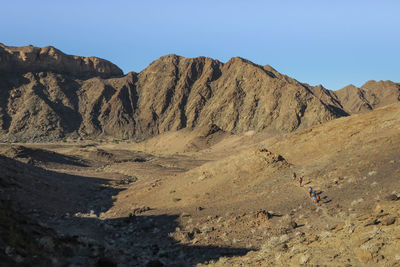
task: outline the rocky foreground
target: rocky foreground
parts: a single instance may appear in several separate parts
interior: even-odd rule
[[[299,229],[291,234],[282,233],[282,235],[272,237],[257,251],[247,253],[244,257],[223,257],[217,261],[213,261],[209,264],[200,264],[199,266],[309,266],[397,266],[400,262],[400,223],[399,202],[400,198],[395,195],[388,195],[385,200],[379,203],[374,210],[362,215],[352,214],[348,218],[343,218],[343,222],[338,224],[326,225],[325,230],[305,233]],[[306,217],[301,221],[307,221]]]
[[[400,185],[399,180],[400,104],[393,104],[370,112],[337,119],[286,135],[258,134],[254,132],[235,134],[228,133],[215,126],[195,133],[187,130],[166,133],[141,143],[99,140],[37,144],[0,144],[0,217],[0,260],[6,266],[216,266],[396,266],[400,263],[399,209]],[[307,191],[309,185],[321,196],[321,203],[313,203]],[[292,177],[293,171],[305,179],[302,187]]]

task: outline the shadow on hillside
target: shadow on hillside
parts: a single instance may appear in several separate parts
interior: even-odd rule
[[[339,108],[332,105],[327,105],[328,109],[330,109],[332,112],[340,117],[344,117],[349,116],[351,115],[345,111],[344,110]]]
[[[69,258],[80,258],[84,263],[87,258],[91,263],[104,261],[114,263],[123,263],[129,266],[143,266],[152,260],[161,262],[167,265],[192,266],[225,256],[245,255],[250,249],[240,248],[219,247],[210,245],[202,246],[191,245],[197,240],[203,240],[207,237],[207,233],[202,233],[198,230],[186,231],[176,229],[181,226],[177,223],[178,215],[138,216],[101,220],[96,216],[112,207],[114,202],[113,198],[123,189],[107,187],[108,180],[103,179],[65,174],[26,164],[0,155],[0,200],[18,201],[20,205],[14,205],[19,214],[29,222],[35,223],[35,216],[26,211],[32,208],[41,214],[40,220],[50,227],[75,240],[88,238],[96,241],[91,246],[100,246],[102,252],[94,255],[88,255],[87,250],[73,249],[73,253],[67,257],[61,253],[55,253],[60,257],[60,261],[70,265]],[[171,236],[174,232],[179,235],[186,243],[179,243]],[[0,240],[0,250],[8,246],[13,246],[5,241]],[[68,242],[64,245],[69,247],[71,242],[64,239],[61,242]],[[57,249],[62,250],[62,243]],[[42,214],[51,214],[47,217]],[[35,237],[35,241],[41,238]],[[36,235],[41,232],[36,231]],[[68,212],[69,216],[64,215]]]
[[[9,94],[20,96],[22,95],[23,87],[32,84],[32,90],[34,91],[36,99],[41,99],[50,109],[56,112],[56,114],[62,114],[63,116],[57,118],[62,126],[64,134],[71,133],[77,129],[78,129],[82,121],[82,117],[79,112],[77,92],[81,86],[78,82],[75,81],[73,76],[69,75],[65,75],[61,76],[57,74],[49,72],[33,73],[31,79],[26,78],[23,73],[15,73],[0,73],[0,78],[2,75],[7,76],[7,79],[0,79],[0,105],[7,112],[7,106],[13,97]],[[53,93],[44,85],[42,79],[46,79],[50,78],[52,83],[58,93],[61,92],[70,105],[65,105],[65,101],[60,100],[57,95],[49,96]],[[6,112],[3,112],[3,130],[8,130],[11,124],[12,119],[10,115]],[[11,93],[14,88],[18,88],[17,92]]]
[[[0,156],[0,188],[2,192],[0,199],[11,200],[18,200],[20,208],[26,212],[30,212],[30,210],[36,210],[40,213],[46,213],[55,216],[65,215],[67,213],[73,214],[78,212],[87,213],[92,210],[96,214],[106,211],[112,207],[114,201],[111,197],[118,194],[124,188],[114,188],[109,186],[110,179],[105,179],[94,177],[89,177],[69,174],[50,170],[1,155]],[[77,164],[75,160],[60,158],[60,162],[73,164]]]
[[[181,230],[176,233],[179,235],[188,237],[184,244],[177,241],[171,236],[180,226],[177,221],[178,215],[165,215],[159,215],[139,216],[132,218],[126,217],[122,218],[102,220],[106,232],[101,244],[105,247],[113,246],[113,249],[105,252],[102,256],[117,264],[125,263],[129,263],[129,266],[143,266],[151,260],[159,261],[167,266],[195,266],[200,263],[206,263],[212,260],[217,260],[222,257],[244,256],[251,249],[243,248],[237,248],[207,245],[193,245],[193,240],[206,237],[203,233],[196,234],[190,231]],[[78,223],[82,226],[96,224],[97,219],[89,218],[80,218]]]
[[[10,158],[25,159],[30,160],[31,162],[54,163],[59,164],[76,166],[83,167],[89,166],[80,159],[76,157],[70,156],[65,155],[48,150],[36,148],[32,148],[21,145],[13,145],[11,146],[7,146],[6,149],[2,149],[1,153]]]

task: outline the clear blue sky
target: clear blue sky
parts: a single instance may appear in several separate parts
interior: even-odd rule
[[[15,0],[2,2],[2,13],[0,17],[0,42],[9,45],[18,46],[32,44],[36,46],[52,45],[69,54],[101,57],[109,60],[116,64],[126,72],[133,71],[139,72],[154,60],[163,55],[173,53],[187,57],[208,56],[224,62],[235,56],[243,57],[261,65],[269,64],[281,72],[299,80],[313,85],[321,84],[330,89],[338,89],[350,83],[360,86],[367,80],[389,80],[400,82],[400,1],[338,0],[313,0],[237,1],[233,0],[177,1],[172,0],[146,1],[122,1],[82,0],[58,1],[52,0],[24,1]]]

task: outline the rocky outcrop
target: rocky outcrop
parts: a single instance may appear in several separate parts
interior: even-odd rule
[[[230,266],[243,261],[245,266],[256,266],[260,261],[265,262],[272,266],[300,266],[304,265],[309,266],[317,265],[336,266],[348,265],[361,266],[397,266],[400,258],[398,252],[400,248],[400,243],[397,238],[391,238],[400,234],[399,222],[398,218],[399,214],[396,204],[386,202],[378,204],[381,209],[354,216],[356,218],[348,218],[344,221],[329,226],[325,229],[314,229],[310,232],[299,230],[293,235],[281,234],[268,239],[260,250],[249,252],[243,257],[234,257],[227,260],[223,259],[206,266]],[[350,242],[343,242],[343,240],[350,240]]]
[[[117,66],[106,60],[95,57],[84,57],[67,55],[55,48],[51,46],[40,48],[32,46],[18,47],[14,47],[6,46],[0,43],[0,72],[18,72],[22,73],[29,72],[36,72],[49,71],[57,73],[74,75],[82,77],[93,76],[98,76],[104,78],[114,76],[120,76],[124,74]]]

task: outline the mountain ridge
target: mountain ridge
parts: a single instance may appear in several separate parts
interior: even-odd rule
[[[18,48],[0,45],[0,128],[2,141],[16,141],[21,140],[46,141],[68,137],[72,138],[97,136],[143,140],[167,131],[173,131],[183,129],[206,129],[214,125],[227,132],[238,133],[249,131],[267,131],[279,133],[287,133],[344,116],[365,111],[400,100],[396,90],[400,88],[399,84],[391,82],[370,82],[359,89],[332,91],[320,86],[312,86],[298,81],[277,71],[268,65],[262,66],[240,57],[234,57],[225,63],[208,57],[186,58],[173,54],[165,55],[154,61],[139,73],[131,72],[124,75],[117,66],[108,61],[96,58],[86,58],[67,55],[52,47],[38,48],[30,46]],[[360,91],[365,92],[366,98],[356,97]],[[384,88],[385,92],[374,93],[380,88]]]
[[[53,71],[59,73],[65,73],[82,77],[93,76],[99,76],[105,78],[116,76],[122,76],[123,74],[122,70],[114,64],[109,61],[95,57],[85,57],[68,55],[52,46],[48,46],[41,48],[32,46],[32,45],[20,47],[5,46],[4,44],[0,43],[0,70],[4,72],[10,72],[10,68],[13,72],[17,71],[22,72],[30,72]]]

